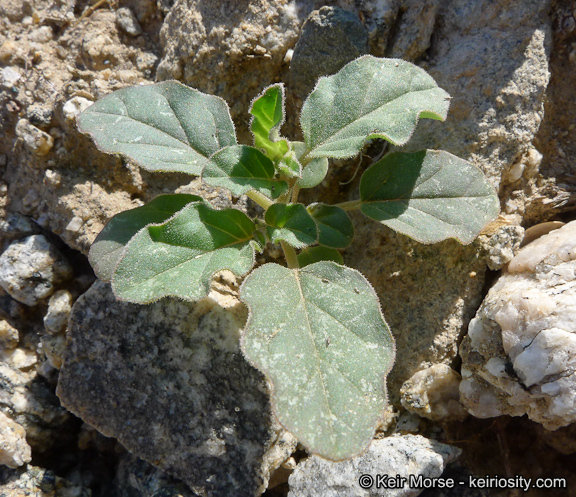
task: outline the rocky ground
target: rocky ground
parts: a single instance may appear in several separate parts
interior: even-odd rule
[[[122,0],[92,8],[83,0],[0,0],[0,496],[243,496],[494,495],[522,495],[520,490],[491,489],[361,490],[358,483],[359,474],[393,474],[464,479],[470,475],[566,479],[568,489],[529,490],[525,496],[573,496],[576,483],[576,223],[576,44],[576,6],[569,0],[490,1],[440,0]],[[237,339],[247,316],[237,297],[237,280],[224,276],[215,282],[209,299],[193,304],[167,299],[147,307],[117,302],[106,284],[96,281],[86,256],[91,243],[113,214],[138,206],[164,192],[202,193],[216,207],[250,208],[247,202],[179,174],[150,174],[118,157],[102,154],[76,127],[76,115],[97,99],[122,87],[172,78],[228,100],[240,141],[249,142],[247,111],[252,99],[269,83],[286,82],[290,113],[283,134],[298,139],[297,111],[317,78],[366,53],[409,60],[425,68],[452,97],[448,121],[421,123],[410,147],[445,149],[478,165],[499,192],[503,214],[472,244],[464,247],[452,240],[427,247],[357,216],[355,242],[344,252],[345,263],[361,271],[374,286],[397,343],[397,362],[388,379],[391,409],[368,453],[340,464],[308,456],[271,416],[266,380],[243,360]],[[366,168],[372,159],[336,162],[318,192],[327,203],[347,201],[356,195],[360,168]],[[376,141],[365,152],[375,157],[383,145]]]

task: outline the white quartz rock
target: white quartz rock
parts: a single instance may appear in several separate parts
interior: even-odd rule
[[[526,414],[533,420],[542,424],[546,429],[551,430],[576,422],[576,220],[532,242],[522,249],[511,262],[508,269],[491,289],[474,319],[470,322],[468,334],[461,347],[463,380],[460,386],[461,400],[471,414],[483,418],[506,414],[516,416]]]

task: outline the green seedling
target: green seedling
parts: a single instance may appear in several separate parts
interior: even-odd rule
[[[79,116],[78,129],[91,135],[101,150],[126,156],[150,171],[171,171],[198,175],[210,186],[229,189],[234,196],[246,195],[264,209],[262,219],[252,219],[238,209],[215,210],[206,200],[194,195],[161,195],[144,206],[115,215],[93,243],[89,258],[98,277],[110,282],[118,299],[145,304],[170,295],[193,301],[207,297],[214,274],[225,269],[244,279],[238,295],[251,311],[240,342],[244,356],[270,380],[273,411],[280,422],[311,452],[332,460],[344,460],[359,454],[369,445],[387,403],[385,379],[394,361],[395,345],[373,288],[359,272],[343,265],[341,251],[353,241],[354,226],[347,212],[354,210],[420,242],[433,243],[450,238],[469,244],[500,210],[494,189],[477,167],[446,152],[428,150],[415,153],[391,153],[376,161],[361,175],[358,199],[335,205],[298,203],[299,191],[319,185],[327,175],[330,158],[349,158],[358,154],[370,139],[380,138],[400,147],[409,140],[420,118],[446,119],[450,98],[424,70],[408,62],[364,56],[344,66],[337,74],[321,78],[303,105],[300,120],[304,142],[290,141],[279,134],[285,115],[284,85],[278,83],[265,88],[251,105],[253,146],[238,144],[226,102],[173,81],[119,90],[99,100]],[[256,252],[264,250],[267,244],[280,244],[288,267],[270,262],[254,269]]]

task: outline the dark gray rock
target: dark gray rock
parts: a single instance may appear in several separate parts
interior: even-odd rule
[[[299,97],[303,99],[310,93],[319,77],[336,73],[347,63],[368,52],[368,33],[362,24],[357,14],[342,9],[338,7],[323,7],[319,10],[313,11],[303,25],[301,34],[295,47],[290,66],[290,88]]]
[[[265,379],[243,359],[239,349],[239,332],[245,320],[245,309],[235,297],[211,292],[211,297],[195,303],[166,299],[146,306],[117,302],[108,285],[97,281],[74,305],[68,328],[68,345],[59,379],[58,393],[63,405],[107,436],[117,438],[128,450],[170,474],[182,479],[195,491],[204,496],[255,496],[264,491],[271,472],[289,456],[295,444],[272,419]]]
[[[4,466],[0,466],[0,494],[3,497],[21,497],[25,496],[44,497],[50,496],[57,497],[91,497],[91,491],[81,486],[59,477],[53,471],[29,465],[20,469],[10,469]]]
[[[114,481],[116,493],[116,497],[152,496],[157,497],[198,497],[198,494],[189,489],[185,483],[163,472],[157,468],[131,454],[127,453],[120,460]]]
[[[5,214],[0,221],[0,237],[2,241],[25,237],[39,232],[39,228],[30,218],[14,212],[10,212]]]

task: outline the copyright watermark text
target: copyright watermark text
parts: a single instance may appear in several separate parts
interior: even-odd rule
[[[525,492],[531,488],[544,489],[563,489],[567,488],[567,483],[565,478],[526,478],[522,476],[517,476],[510,478],[495,476],[472,476],[462,479],[446,478],[440,477],[436,478],[426,477],[422,475],[411,475],[407,477],[399,475],[377,474],[378,475],[364,474],[359,477],[358,483],[361,488],[366,489],[372,488],[393,489],[407,488],[416,489],[439,488],[455,488],[461,486],[470,488],[493,489],[519,489]]]

